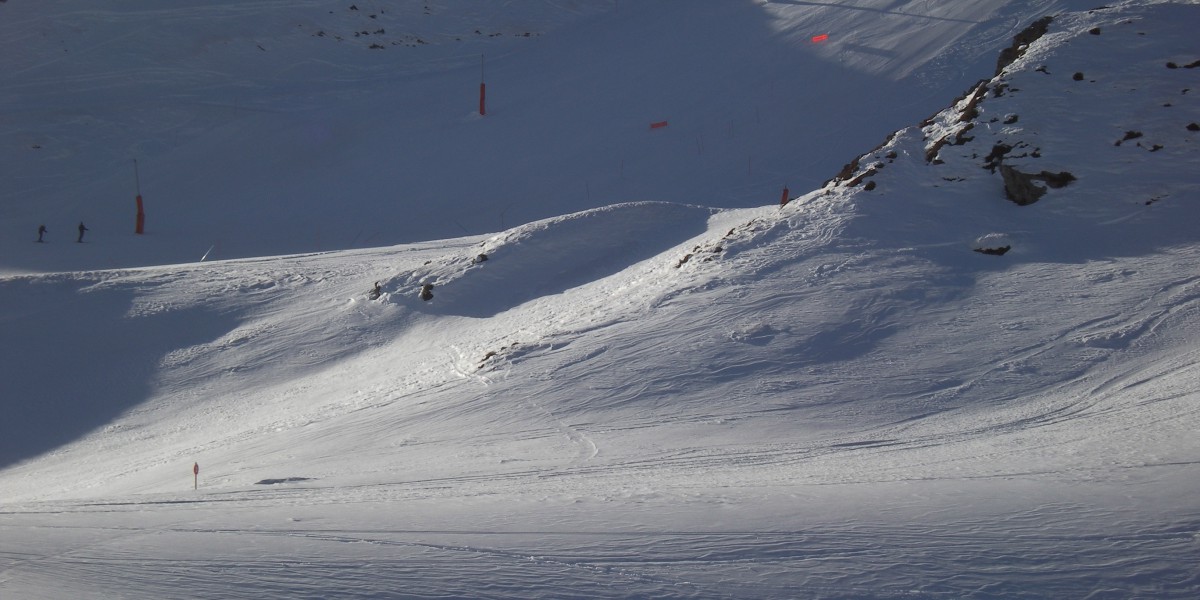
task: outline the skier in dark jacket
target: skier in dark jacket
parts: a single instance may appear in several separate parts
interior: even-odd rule
[[[82,243],[83,239],[84,233],[89,230],[81,220],[78,229],[79,233],[77,241],[78,243]]]
[[[44,242],[43,238],[44,234],[48,231],[44,224],[39,226],[38,231],[38,237],[37,242],[41,243]]]

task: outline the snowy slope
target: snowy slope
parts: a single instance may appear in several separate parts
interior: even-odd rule
[[[368,249],[163,266],[11,275],[1,280],[5,419],[0,423],[0,593],[20,598],[115,597],[796,597],[829,598],[1194,597],[1200,590],[1200,506],[1196,504],[1200,282],[1196,274],[1195,83],[1194,3],[1129,2],[1107,9],[1056,14],[1046,32],[993,80],[994,57],[1016,30],[974,47],[985,67],[935,103],[908,96],[918,117],[830,181],[779,206],[730,206],[699,197],[578,207],[493,233]],[[847,48],[834,52],[872,80],[956,63],[937,51],[951,38],[912,39],[903,15],[925,8],[943,24],[1000,19],[995,3],[861,3],[842,18],[897,19],[857,45],[903,47],[899,57]],[[607,31],[629,35],[653,23],[627,14],[639,9],[665,17],[673,3],[620,3],[564,26],[557,11],[530,14],[579,32],[543,54],[514,49],[548,65],[587,53]],[[806,13],[838,11],[809,3],[715,4],[685,14],[713,29],[752,8],[769,12],[774,30],[796,32]],[[1026,207],[1007,201],[993,149],[1010,145],[1001,162],[1027,173],[1070,171],[1076,179]],[[1021,30],[1049,7],[1004,5]],[[819,175],[829,180],[842,162],[885,138],[884,127]],[[530,216],[552,208],[549,197],[531,193]],[[147,264],[115,242],[114,261]],[[980,77],[989,78],[945,111],[936,112]],[[385,294],[373,302],[365,294],[378,280]],[[1002,257],[972,250],[1010,246]],[[430,302],[416,296],[425,283],[433,284]]]
[[[50,3],[6,2],[0,15],[0,193],[0,269],[13,272],[110,268],[377,246],[493,232],[545,218],[626,201],[668,201],[724,207],[753,207],[776,201],[782,188],[809,190],[888,131],[916,122],[989,70],[999,45],[1040,15],[1080,1],[994,2],[867,1],[845,4],[732,1],[623,2],[596,0],[505,2],[202,2],[164,8],[160,2],[58,0]],[[147,234],[135,237],[136,158],[147,215]],[[68,246],[81,219],[91,228],[87,250]],[[51,246],[31,246],[38,224],[47,224]],[[479,80],[487,82],[488,116],[478,115]]]

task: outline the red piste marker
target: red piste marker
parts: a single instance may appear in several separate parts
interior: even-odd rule
[[[817,35],[812,37],[811,39],[813,43],[819,43],[827,41],[829,38],[829,34],[823,34]]]
[[[485,55],[481,54],[481,75],[479,91],[479,114],[482,116],[486,116],[486,90],[484,70],[485,68]]]
[[[198,478],[199,468],[198,462],[193,464],[194,484],[194,490],[198,488]]]
[[[657,122],[650,123],[650,129],[657,129],[664,128],[668,126],[668,121],[661,121]]]
[[[135,180],[137,193],[136,198],[136,205],[137,209],[135,227],[135,233],[140,235],[144,233],[144,228],[145,216],[142,196],[140,192],[140,177],[138,171],[138,164],[136,159],[134,159],[135,175]]]

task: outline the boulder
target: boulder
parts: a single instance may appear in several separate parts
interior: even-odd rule
[[[1046,188],[1034,184],[1032,176],[1018,171],[1010,166],[1001,164],[999,168],[1004,182],[1005,193],[1008,199],[1021,206],[1025,206],[1033,203],[1040,199],[1046,192]]]
[[[1025,206],[1033,203],[1040,199],[1046,192],[1046,188],[1035,184],[1034,181],[1041,181],[1054,188],[1060,188],[1065,186],[1076,179],[1071,173],[1065,171],[1057,173],[1043,171],[1037,174],[1031,174],[1023,173],[1008,165],[1001,164],[999,168],[1003,179],[1006,195],[1010,200],[1021,206]]]

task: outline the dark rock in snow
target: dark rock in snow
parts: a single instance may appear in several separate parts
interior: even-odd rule
[[[1071,173],[1067,172],[1054,173],[1043,171],[1037,174],[1031,174],[1023,173],[1010,166],[1001,164],[1000,169],[1004,184],[1006,195],[1010,200],[1021,206],[1025,206],[1036,202],[1046,193],[1047,189],[1034,183],[1034,181],[1042,181],[1052,188],[1060,188],[1065,186],[1076,179]]]
[[[1044,182],[1050,187],[1056,189],[1064,187],[1077,179],[1074,175],[1065,171],[1057,173],[1052,173],[1047,171],[1043,171],[1038,174],[1031,176]]]
[[[1013,146],[1002,143],[996,143],[993,147],[990,153],[985,159],[984,167],[993,172],[1001,163],[1006,155],[1013,150]]]
[[[1125,141],[1127,141],[1143,137],[1144,134],[1142,132],[1133,130],[1128,130],[1124,135],[1121,140],[1119,140],[1113,145],[1119,146]]]
[[[1003,179],[1006,196],[1012,201],[1021,206],[1030,205],[1040,199],[1047,192],[1046,188],[1034,184],[1032,176],[1018,171],[1010,166],[1001,164],[1000,171]]]
[[[1045,16],[1032,24],[1013,38],[1013,42],[1011,46],[1002,50],[998,58],[995,74],[999,75],[1006,67],[1010,65],[1023,55],[1030,44],[1043,36],[1048,30],[1050,24],[1053,20],[1053,16]]]
[[[1006,254],[1011,248],[1011,244],[995,248],[975,248],[974,251],[980,253],[988,255],[994,255],[998,256]]]
[[[314,478],[302,477],[288,477],[284,478],[263,479],[255,483],[255,485],[273,485],[285,483],[292,483],[312,480]]]

